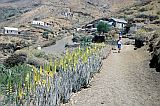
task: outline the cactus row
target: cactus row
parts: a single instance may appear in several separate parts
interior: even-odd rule
[[[97,45],[92,45],[89,47],[80,47],[72,51],[66,50],[66,53],[62,57],[56,58],[53,60],[51,59],[49,64],[44,64],[44,66],[36,67],[28,65],[25,65],[25,67],[19,66],[22,68],[16,68],[19,73],[17,80],[15,81],[14,75],[14,71],[13,71],[9,69],[5,72],[9,75],[8,76],[5,84],[0,83],[1,85],[1,89],[3,89],[1,93],[1,97],[4,98],[2,102],[0,102],[0,105],[26,106],[31,106],[29,105],[38,106],[58,106],[61,104],[59,103],[64,103],[68,102],[73,92],[78,92],[83,87],[87,87],[90,83],[91,79],[95,73],[99,72],[102,66],[102,59],[106,58],[110,52],[110,48],[103,44],[95,44]]]

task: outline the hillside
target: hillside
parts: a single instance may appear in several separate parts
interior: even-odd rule
[[[0,27],[6,26],[19,26],[22,24],[26,24],[32,20],[35,19],[40,19],[38,20],[44,19],[48,20],[62,24],[64,20],[64,13],[66,12],[70,12],[72,13],[72,17],[69,17],[67,21],[69,21],[69,26],[71,25],[80,26],[80,25],[97,18],[101,17],[105,17],[110,15],[110,13],[118,10],[123,7],[128,6],[133,3],[134,0],[97,0],[70,0],[23,0],[1,0],[0,3],[0,9],[1,7],[0,13],[4,15],[1,15],[0,17],[1,21],[0,22]],[[66,24],[67,23],[63,24],[66,25]],[[59,19],[61,20],[56,20]]]

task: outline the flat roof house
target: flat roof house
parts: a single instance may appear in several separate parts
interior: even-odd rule
[[[128,22],[123,19],[112,18],[111,17],[110,22],[113,22],[112,25],[117,28],[122,29],[126,26],[127,23]]]
[[[32,21],[33,26],[34,25],[38,25],[42,26],[49,27],[52,25],[46,22],[40,21],[34,21],[36,20]]]
[[[18,28],[8,27],[4,27],[4,34],[12,34],[16,35],[20,33],[19,32]]]
[[[32,26],[43,29],[51,31],[52,29],[51,25],[53,25],[47,22],[39,21],[33,20],[31,24],[32,24]]]

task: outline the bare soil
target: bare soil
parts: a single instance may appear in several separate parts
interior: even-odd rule
[[[160,73],[158,73],[153,69],[149,68],[149,61],[150,57],[146,47],[141,48],[137,50],[134,50],[134,46],[130,45],[125,45],[122,50],[121,53],[117,53],[117,51],[112,51],[111,55],[107,59],[103,61],[103,67],[100,73],[99,73],[93,78],[91,83],[91,87],[86,89],[83,89],[79,92],[72,95],[70,102],[66,104],[62,104],[62,106],[160,106]]]

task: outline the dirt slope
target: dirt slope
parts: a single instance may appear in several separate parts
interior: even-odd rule
[[[76,94],[73,94],[70,103],[61,106],[160,106],[160,74],[156,73],[155,69],[150,69],[148,65],[149,63],[148,59],[149,55],[144,47],[136,51],[132,50],[135,48],[132,46],[124,46],[124,47],[121,53],[112,53],[103,63],[103,68],[101,72],[94,77],[91,83],[91,88],[85,89]]]

